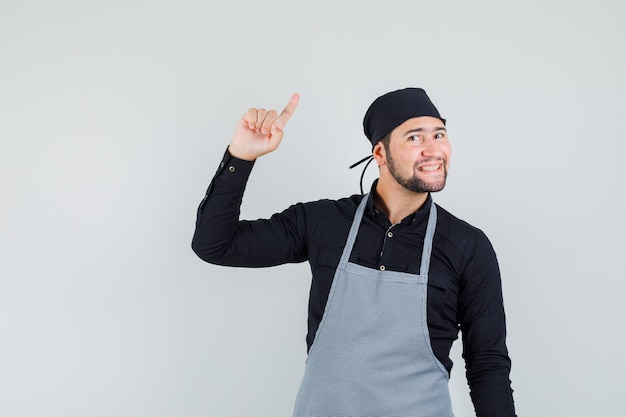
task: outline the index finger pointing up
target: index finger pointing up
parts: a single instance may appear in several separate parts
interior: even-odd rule
[[[300,97],[298,93],[294,93],[291,98],[287,105],[284,109],[280,114],[274,124],[277,127],[281,130],[283,130],[288,121],[293,114],[298,104]]]

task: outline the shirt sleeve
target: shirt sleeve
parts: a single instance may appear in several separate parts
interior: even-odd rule
[[[510,379],[509,378],[511,363],[506,345],[506,327],[499,267],[493,247],[485,235],[480,231],[463,275],[463,286],[459,300],[459,313],[463,342],[463,354],[466,364],[466,373],[472,399],[477,417],[515,417],[515,412]]]
[[[292,206],[281,213],[275,214],[269,219],[261,219],[253,221],[240,220],[240,208],[248,179],[254,165],[254,161],[246,161],[233,157],[226,151],[217,171],[198,209],[195,231],[192,242],[192,249],[200,258],[207,262],[220,265],[248,267],[263,267],[295,262],[301,262],[307,260],[306,239],[306,218],[304,205],[300,203]]]

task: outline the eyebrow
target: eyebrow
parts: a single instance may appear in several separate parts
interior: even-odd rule
[[[409,130],[405,132],[405,136],[406,135],[413,133],[419,133],[432,131],[433,132],[444,131],[448,132],[447,131],[445,127],[437,126],[438,127],[430,128],[418,128]]]

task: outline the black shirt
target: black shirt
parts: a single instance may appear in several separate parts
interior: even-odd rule
[[[471,396],[478,416],[515,416],[509,378],[510,362],[505,342],[505,320],[499,270],[494,250],[483,232],[438,207],[438,217],[433,244],[427,294],[427,318],[429,333],[434,354],[450,373],[453,366],[448,353],[460,329],[463,335],[463,353]],[[357,206],[363,197],[358,195],[338,200],[325,200],[296,204],[266,220],[239,221],[240,207],[245,187],[254,163],[237,159],[226,153],[199,209],[192,248],[199,257],[208,262],[221,265],[245,267],[260,267],[309,261],[312,273],[309,303],[307,346],[311,347],[324,310],[332,282]],[[416,212],[394,225],[374,205],[374,183],[349,262],[369,267],[418,274],[431,198]]]

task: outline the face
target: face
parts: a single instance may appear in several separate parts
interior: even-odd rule
[[[408,190],[419,193],[441,191],[445,185],[451,153],[451,149],[446,129],[442,121],[433,117],[417,117],[406,121],[391,132],[388,144],[383,142],[385,153],[383,159],[386,163],[389,173],[397,183]]]

